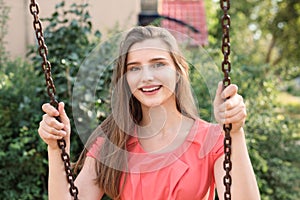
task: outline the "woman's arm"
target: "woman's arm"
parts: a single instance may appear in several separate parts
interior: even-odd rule
[[[259,200],[260,196],[255,176],[250,159],[248,153],[246,145],[244,132],[242,128],[239,132],[231,133],[232,137],[232,151],[231,153],[232,169],[230,173],[232,179],[231,192],[232,200]],[[224,199],[224,195],[225,187],[223,183],[223,177],[225,176],[225,172],[223,168],[223,164],[224,156],[221,156],[216,162],[214,168],[214,172],[217,188],[219,199],[222,200]]]
[[[232,169],[230,173],[232,178],[231,195],[233,200],[260,200],[260,195],[255,176],[250,159],[248,154],[243,127],[246,117],[246,108],[242,97],[237,93],[238,89],[237,85],[230,85],[222,92],[222,83],[220,82],[217,90],[216,95],[214,102],[214,111],[215,117],[219,124],[232,124],[231,134],[232,142],[232,149],[231,153]],[[221,156],[216,162],[214,166],[214,173],[217,186],[218,194],[219,198],[222,200],[224,199],[224,195],[225,187],[223,184],[223,179],[225,172],[223,168],[223,164],[224,156]]]
[[[61,151],[57,144],[57,140],[63,138],[66,140],[66,151],[69,155],[70,139],[70,124],[69,119],[66,114],[64,108],[64,103],[59,103],[59,109],[57,110],[49,104],[45,104],[41,107],[46,114],[43,116],[43,120],[40,122],[40,126],[38,130],[40,136],[43,140],[48,146],[49,175],[48,184],[48,195],[49,200],[71,200],[72,198],[69,191],[69,184],[67,180],[63,162],[61,158]],[[86,160],[82,169],[75,181],[75,184],[78,188],[79,192],[78,199],[92,199],[99,200],[103,196],[103,192],[101,190],[98,185],[95,184],[94,179],[96,178],[95,165],[95,160],[88,157]],[[54,118],[60,116],[61,122],[59,122]]]
[[[54,199],[52,200],[63,199],[72,199],[69,190],[69,185],[66,179],[66,175],[64,169],[64,165],[61,159],[60,154],[60,150],[50,150],[48,147],[49,161],[49,188],[48,186],[49,192],[49,200]],[[78,199],[100,200],[104,193],[100,188],[98,184],[96,184],[95,179],[97,177],[95,169],[95,158],[87,157],[82,168],[75,181],[75,184],[78,189]]]
[[[79,191],[79,199],[83,199],[100,200],[104,194],[103,190],[98,185],[95,180],[97,176],[95,168],[96,161],[94,158],[90,157],[86,157],[83,167],[77,177],[75,181],[75,185],[78,187]]]

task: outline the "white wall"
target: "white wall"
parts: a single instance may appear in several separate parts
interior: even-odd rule
[[[89,9],[94,29],[100,30],[105,38],[105,33],[117,23],[122,27],[127,28],[137,24],[137,16],[140,11],[140,0],[76,0],[67,0],[67,4],[86,2],[90,4]],[[10,53],[11,57],[20,57],[25,58],[28,44],[34,44],[35,40],[34,37],[35,37],[32,23],[33,19],[29,11],[29,6],[30,0],[4,0],[6,6],[10,7],[8,26],[8,32],[5,41],[7,42],[6,49]],[[40,7],[40,18],[50,17],[54,10],[55,5],[62,0],[37,0]],[[44,23],[42,27],[46,27]]]

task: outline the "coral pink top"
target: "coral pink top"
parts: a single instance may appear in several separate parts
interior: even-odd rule
[[[215,188],[214,169],[214,163],[223,153],[223,135],[220,126],[208,123],[200,119],[196,119],[185,140],[181,146],[170,152],[157,154],[145,152],[139,142],[137,137],[133,137],[127,142],[128,158],[128,170],[123,173],[120,184],[120,189],[126,173],[126,182],[121,194],[121,200],[181,200],[185,199],[194,200],[213,200]],[[87,155],[96,158],[97,152],[104,139],[99,137],[95,143],[89,151]]]

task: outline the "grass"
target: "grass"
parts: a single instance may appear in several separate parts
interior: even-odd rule
[[[284,106],[284,111],[291,115],[292,116],[297,118],[300,119],[300,96],[294,96],[286,92],[282,92],[278,94],[277,101]]]

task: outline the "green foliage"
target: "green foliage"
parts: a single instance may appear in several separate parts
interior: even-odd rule
[[[277,80],[275,74],[265,72],[270,70],[268,65],[249,66],[238,59],[234,62],[240,67],[234,69],[233,74],[234,82],[238,84],[241,93],[244,97],[246,102],[248,113],[248,119],[246,123],[245,129],[247,133],[247,139],[249,152],[257,178],[261,193],[263,199],[299,199],[300,179],[299,158],[297,155],[300,149],[300,147],[297,143],[300,136],[299,128],[300,120],[287,115],[282,108],[282,104],[277,101],[277,95],[279,91],[277,87],[280,83]]]
[[[65,1],[63,1],[55,6],[55,11],[50,18],[42,20],[49,23],[44,32],[45,40],[48,47],[48,58],[52,66],[52,73],[56,90],[56,94],[59,101],[64,101],[66,106],[66,110],[69,116],[72,116],[71,101],[73,94],[73,86],[76,79],[76,76],[80,66],[83,61],[100,40],[101,35],[99,31],[93,31],[89,13],[87,9],[89,4],[72,4],[69,8],[65,8]],[[72,149],[74,154],[77,156],[82,149],[82,144],[78,136],[73,120],[71,118],[72,130],[73,134],[72,141]],[[32,47],[29,54],[32,55],[32,59],[37,71],[40,71],[39,76],[42,76],[42,71],[40,67],[41,59],[37,53],[36,55],[36,47]],[[49,97],[45,97],[46,92],[42,91],[39,95],[44,97],[45,103]]]
[[[37,132],[38,126],[43,114],[41,110],[41,105],[50,100],[46,95],[43,73],[41,67],[41,58],[35,54],[37,47],[32,47],[30,54],[32,56],[33,64],[29,64],[19,60],[11,61],[7,59],[5,62],[1,63],[0,78],[0,165],[1,186],[0,187],[0,199],[20,199],[24,200],[41,199],[47,199],[47,186],[48,172],[47,150],[46,146],[39,137]],[[100,36],[99,31],[92,33],[92,27],[87,9],[88,4],[73,4],[70,9],[66,9],[63,2],[56,6],[56,11],[51,17],[44,21],[50,22],[44,33],[46,43],[49,49],[49,59],[52,64],[52,71],[57,91],[57,95],[60,101],[66,101],[68,113],[71,116],[70,98],[72,94],[72,86],[78,69],[82,61],[99,40]],[[76,133],[75,127],[73,131],[71,151],[75,160],[79,153],[83,148],[82,144]]]
[[[286,84],[286,81],[300,76],[299,57],[297,49],[298,45],[297,39],[300,32],[299,28],[296,24],[300,21],[299,10],[299,1],[290,0],[286,1],[278,1],[268,0],[264,1],[250,0],[245,1],[236,1],[232,4],[229,12],[231,16],[231,39],[232,81],[239,86],[239,89],[247,104],[248,116],[245,127],[247,134],[247,140],[250,154],[254,169],[256,173],[259,186],[263,199],[299,199],[300,190],[299,173],[300,175],[299,162],[299,157],[296,152],[299,152],[299,139],[300,135],[299,128],[299,104],[295,104],[287,106],[283,104],[286,99],[278,99],[277,95],[283,88],[295,95],[298,95],[298,91],[294,84],[290,85],[291,81]],[[215,23],[215,19],[221,17],[220,9],[210,2],[206,1],[208,8],[208,23],[210,34],[210,48],[221,48],[215,41],[221,41],[220,26]],[[220,60],[217,55],[212,54],[215,60]]]
[[[248,117],[246,122],[245,129],[250,157],[253,164],[261,194],[262,200],[296,199],[300,199],[300,167],[299,169],[300,160],[298,154],[300,150],[299,142],[300,134],[299,130],[300,126],[300,119],[287,114],[283,105],[278,100],[277,95],[279,92],[280,79],[279,81],[270,65],[266,64],[260,64],[250,65],[252,57],[247,57],[238,54],[231,60],[234,65],[231,72],[231,78],[233,83],[238,85],[240,93],[244,98],[247,108]],[[187,49],[190,53],[187,60],[191,63],[202,63],[200,68],[192,66],[190,75],[194,92],[198,100],[200,111],[200,116],[205,119],[211,121],[212,119],[212,99],[210,90],[216,91],[210,87],[214,86],[207,80],[216,79],[215,84],[222,79],[222,75],[217,76],[220,71],[214,71],[214,65],[213,61],[206,58],[201,49]],[[215,49],[206,48],[207,53],[215,59],[212,59],[222,61]],[[215,74],[213,75],[205,71],[207,63],[211,66],[210,70]]]
[[[43,150],[47,147],[40,142],[37,132],[38,123],[42,115],[39,105],[41,104],[40,99],[36,97],[37,92],[42,88],[37,87],[40,80],[36,77],[36,73],[32,66],[19,60],[7,62],[1,66],[0,77],[0,139],[0,175],[2,178],[0,189],[0,199],[46,199],[45,192],[47,187],[46,183],[47,177],[47,170],[46,166],[47,158],[47,153]]]
[[[108,115],[111,111],[110,106],[111,90],[110,86],[113,68],[115,61],[115,55],[118,51],[118,45],[117,38],[116,38],[100,43],[89,55],[84,61],[81,65],[77,75],[75,84],[73,90],[72,97],[73,119],[77,129],[78,133],[83,141],[86,141],[95,128],[98,126],[99,122],[104,120]]]
[[[232,2],[230,8],[229,13],[231,17],[231,23],[230,34],[232,39],[231,42],[231,49],[233,53],[238,52],[243,52],[243,57],[251,57],[251,63],[260,65],[266,63],[272,66],[272,70],[275,70],[276,74],[281,76],[281,79],[286,80],[292,79],[300,76],[299,57],[300,57],[298,49],[299,45],[299,40],[297,40],[300,30],[299,26],[300,20],[300,1],[288,0],[284,1],[278,0],[266,0],[262,1],[254,0],[242,0],[238,1]],[[205,2],[207,10],[207,18],[208,25],[210,46],[219,48],[221,41],[221,32],[220,19],[222,15],[218,3],[207,0]]]
[[[70,9],[65,9],[65,1],[63,1],[56,5],[56,9],[52,16],[43,20],[44,21],[49,23],[44,32],[45,40],[48,47],[49,55],[49,60],[51,63],[53,76],[56,85],[60,85],[57,89],[57,94],[60,98],[60,100],[65,100],[71,97],[72,93],[72,86],[80,65],[83,60],[95,46],[99,41],[101,35],[99,31],[92,33],[92,26],[89,13],[87,10],[88,4],[72,4]],[[30,54],[36,56],[32,59],[38,68],[41,58],[36,53],[36,47],[32,47]],[[91,36],[93,33],[94,37]],[[39,67],[38,69],[42,72]]]
[[[0,64],[0,113],[0,133],[0,176],[3,177],[0,188],[0,199],[20,199],[20,195],[24,199],[40,199],[44,196],[43,191],[46,187],[45,183],[47,173],[44,167],[46,154],[40,152],[45,146],[41,145],[36,132],[38,121],[41,117],[41,113],[40,108],[34,106],[41,104],[40,100],[36,97],[36,93],[42,88],[36,87],[39,81],[35,76],[36,74],[32,66],[19,60],[9,61],[6,57]],[[2,59],[6,54],[4,51],[0,58]],[[6,27],[0,30],[6,30]],[[0,12],[4,15],[6,13]],[[1,42],[1,49],[3,50],[2,46]]]

